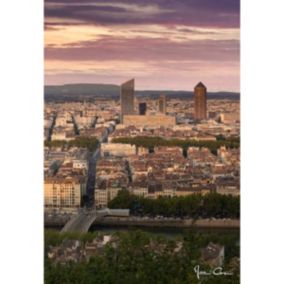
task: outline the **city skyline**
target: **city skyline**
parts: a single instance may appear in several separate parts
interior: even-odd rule
[[[83,1],[45,0],[45,85],[57,85],[75,83],[92,83],[119,84],[131,77],[137,78],[137,89],[152,89],[191,90],[196,81],[203,81],[211,91],[232,91],[239,92],[239,1],[229,1],[220,0],[213,2],[208,0],[198,1],[142,1],[111,1]]]

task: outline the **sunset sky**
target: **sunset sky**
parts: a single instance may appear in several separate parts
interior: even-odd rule
[[[240,34],[239,23],[240,19],[239,10],[239,0],[117,0],[45,0],[45,85],[53,85],[71,83],[105,83],[120,84],[131,78],[135,78],[136,89],[183,90],[191,90],[200,81],[204,82],[209,91],[239,91],[239,55],[240,45],[239,38]]]

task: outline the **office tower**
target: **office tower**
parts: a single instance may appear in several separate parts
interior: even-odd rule
[[[198,120],[203,120],[207,119],[207,97],[206,92],[207,94],[207,90],[206,88],[202,82],[200,82],[195,86],[194,91],[194,116],[195,120],[200,121]]]
[[[163,95],[162,94],[159,98],[158,103],[158,108],[160,113],[166,114],[166,97]]]
[[[143,103],[139,103],[139,115],[145,115],[146,114],[147,106],[146,102],[141,102]]]
[[[123,115],[130,115],[134,114],[134,79],[132,79],[126,82],[121,85],[120,94],[121,112],[121,118],[123,121]]]

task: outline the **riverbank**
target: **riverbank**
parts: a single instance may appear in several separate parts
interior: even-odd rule
[[[143,218],[131,216],[129,217],[114,217],[109,216],[100,218],[92,225],[113,226],[111,227],[122,226],[145,227],[154,227],[177,228],[201,228],[224,229],[240,229],[240,220],[236,219],[196,219],[181,219],[165,218],[159,219],[155,218]],[[45,222],[45,227],[64,227],[66,220],[55,219],[50,219],[46,218],[44,224]]]
[[[172,219],[168,218],[158,219],[145,219],[137,217],[108,217],[103,218],[94,224],[97,224],[107,226],[127,226],[150,227],[157,227],[180,228],[219,228],[240,229],[240,220],[234,219],[200,219],[196,220],[192,219]]]

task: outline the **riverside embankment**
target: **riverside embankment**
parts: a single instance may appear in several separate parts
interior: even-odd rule
[[[167,218],[157,219],[151,218],[147,219],[135,217],[108,217],[103,218],[96,224],[108,226],[126,226],[149,227],[157,227],[180,228],[194,228],[192,227],[200,228],[210,228],[239,229],[240,225],[240,220],[236,219],[196,219],[198,220],[192,219],[175,219]]]
[[[240,220],[236,219],[196,219],[185,219],[163,218],[143,218],[131,216],[129,217],[116,217],[108,216],[95,221],[93,225],[100,225],[114,227],[124,226],[143,227],[156,227],[163,228],[161,227],[170,228],[192,228],[231,229],[240,229]],[[45,227],[59,227],[64,226],[67,220],[58,218],[57,219],[45,218]]]

